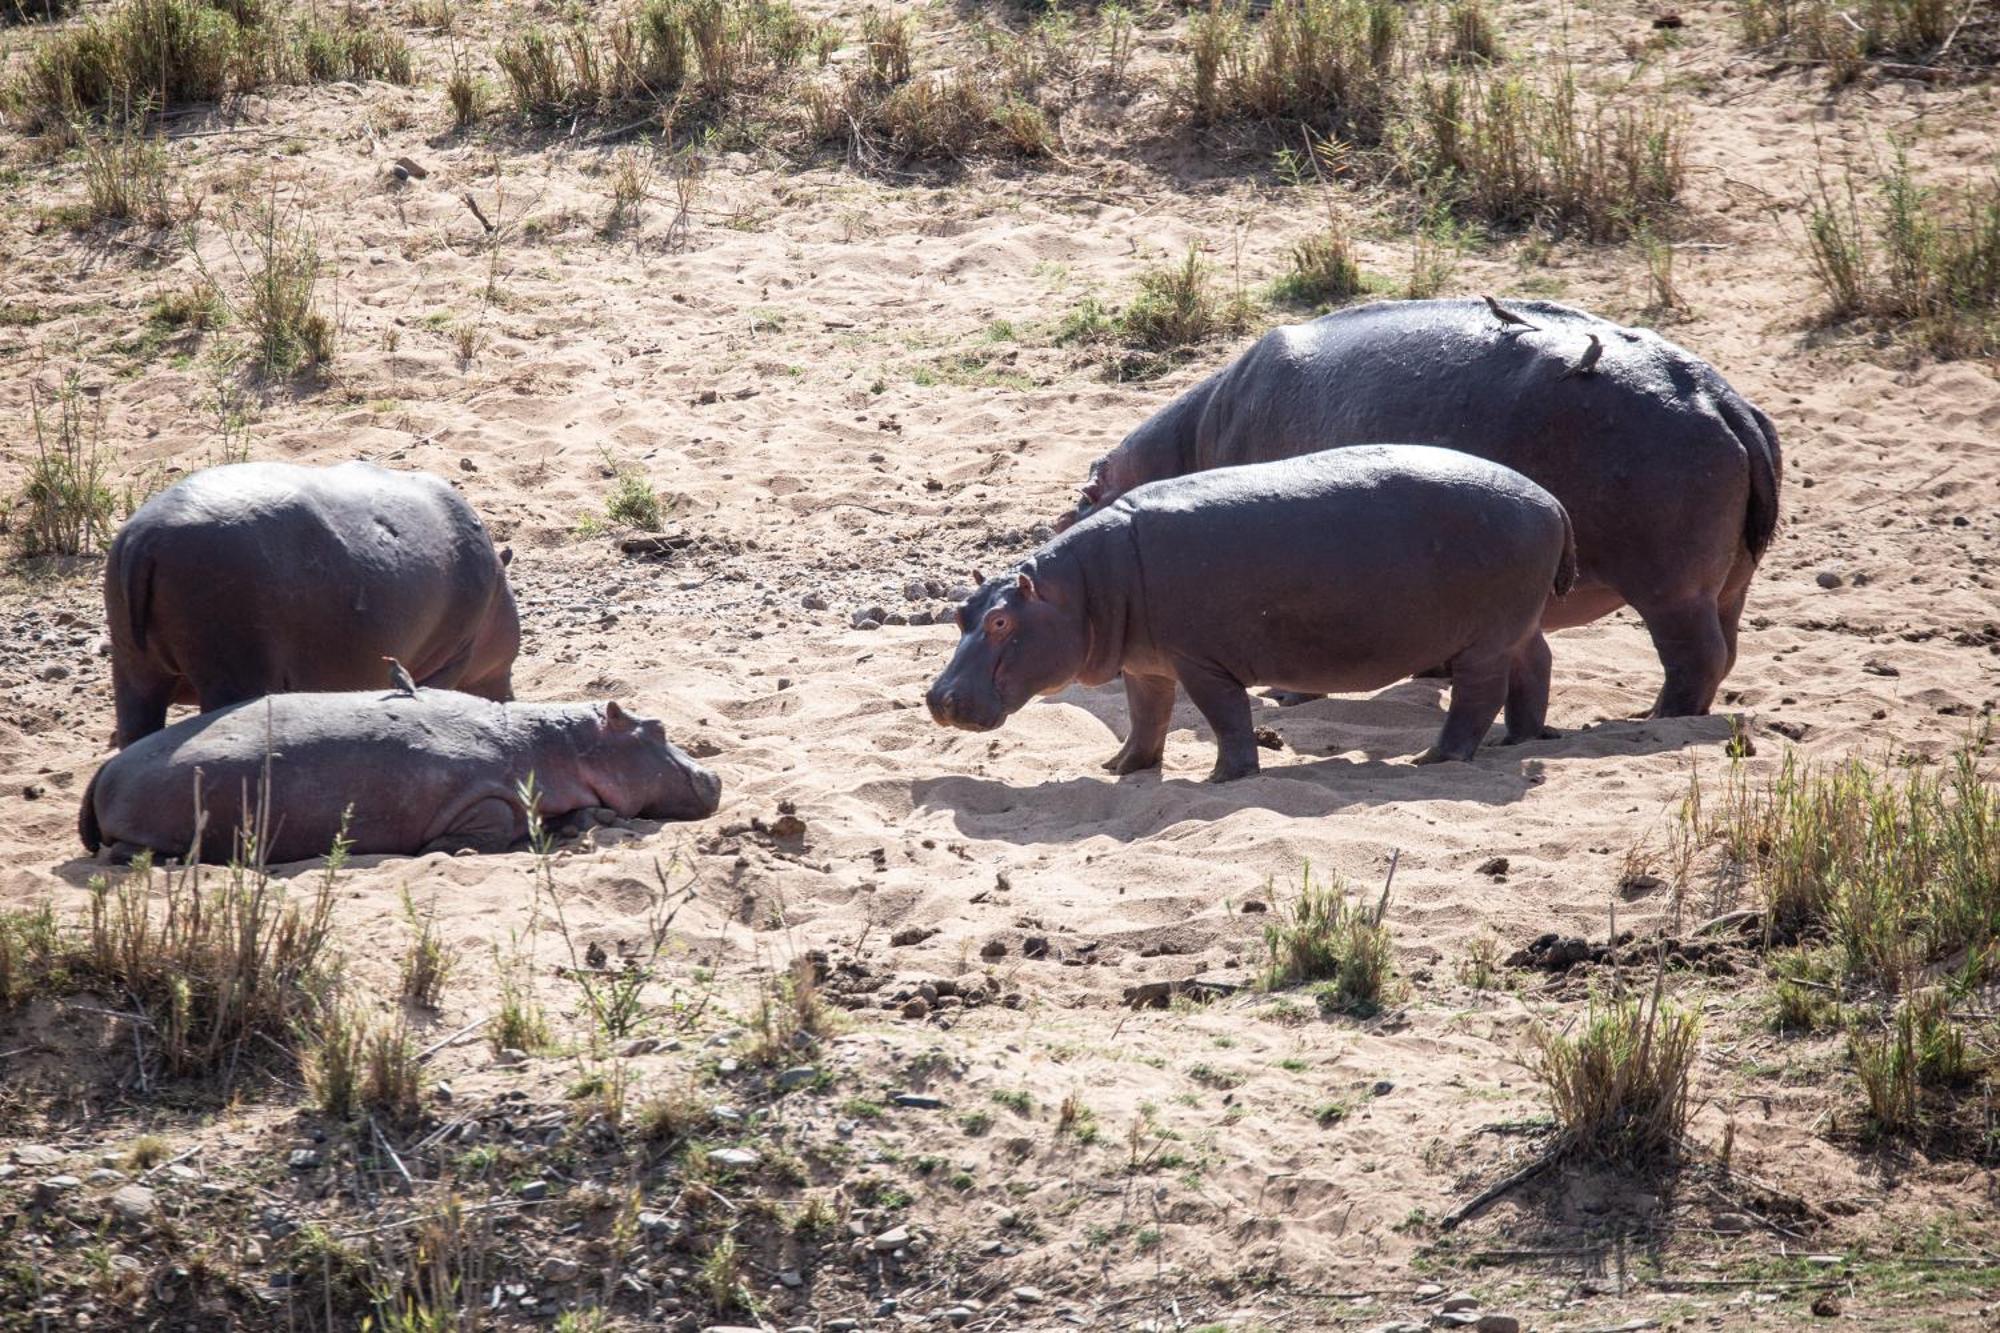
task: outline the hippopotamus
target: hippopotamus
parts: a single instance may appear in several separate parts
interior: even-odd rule
[[[133,743],[101,765],[84,792],[78,830],[87,850],[109,847],[113,861],[150,851],[160,857],[224,862],[245,854],[237,830],[264,826],[254,855],[272,863],[325,855],[344,827],[354,853],[419,854],[434,850],[504,851],[528,835],[520,785],[532,775],[538,812],[551,823],[580,811],[607,809],[622,817],[680,820],[705,818],[719,806],[720,780],[668,740],[660,722],[633,716],[617,703],[499,703],[458,692],[420,689],[413,695],[369,691],[279,694],[190,717]],[[268,757],[269,795],[261,798]]]
[[[1203,470],[1280,459],[1337,446],[1385,442],[1441,445],[1504,464],[1543,486],[1562,503],[1574,523],[1581,562],[1576,590],[1548,604],[1546,630],[1585,624],[1629,603],[1644,620],[1666,672],[1651,713],[1662,717],[1705,713],[1734,662],[1746,590],[1778,522],[1781,454],[1773,423],[1706,363],[1649,331],[1621,326],[1562,305],[1537,301],[1513,303],[1508,324],[1485,302],[1467,299],[1375,303],[1271,330],[1234,362],[1173,400],[1095,463],[1066,526],[1143,483]]]
[[[350,462],[321,469],[280,463],[241,463],[203,469],[146,501],[123,526],[109,549],[104,582],[116,715],[115,746],[127,745],[163,727],[170,702],[195,703],[203,712],[273,693],[361,689],[383,679],[382,657],[400,658],[419,683],[503,701],[512,697],[511,668],[519,648],[519,621],[500,553],[470,505],[440,478]]]
[[[1417,762],[1469,759],[1504,705],[1508,744],[1543,735],[1551,659],[1541,629],[1546,602],[1572,588],[1578,560],[1570,520],[1553,496],[1518,473],[1467,454],[1432,447],[1392,445],[1337,449],[1281,461],[1210,471],[1138,486],[1042,546],[1014,574],[985,581],[958,611],[961,642],[926,697],[934,721],[968,730],[991,731],[1034,696],[1123,674],[1130,713],[1130,735],[1104,767],[1121,775],[1160,765],[1177,681],[1214,731],[1219,752],[1211,780],[1226,781],[1258,771],[1247,686],[1339,693],[1379,688],[1439,661],[1450,669],[1451,699],[1441,734]]]

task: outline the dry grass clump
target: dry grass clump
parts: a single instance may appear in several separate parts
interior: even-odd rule
[[[1857,759],[1827,768],[1810,765],[1788,750],[1777,774],[1757,789],[1734,775],[1718,828],[1724,847],[1763,901],[1769,934],[1780,940],[1825,936],[1847,981],[1873,984],[1893,993],[1908,990],[1927,967],[1956,958],[1964,982],[1975,985],[2000,971],[2000,793],[1979,770],[1985,736],[1964,743],[1944,772],[1890,771]]]
[[[175,219],[167,191],[167,155],[163,142],[132,124],[98,133],[86,131],[79,133],[88,201],[84,218],[90,223],[139,221],[158,228],[171,225]]]
[[[1827,298],[1826,319],[1867,318],[1908,327],[1921,345],[1940,357],[1981,356],[2000,350],[2000,180],[1954,193],[1918,181],[1901,146],[1868,202],[1851,171],[1838,188],[1822,178],[1806,224],[1806,244],[1813,272]]]
[[[1503,225],[1539,225],[1559,233],[1574,231],[1594,240],[1620,240],[1671,210],[1684,184],[1683,118],[1662,100],[1627,106],[1584,105],[1573,69],[1565,66],[1546,84],[1522,76],[1486,77],[1454,71],[1419,84],[1415,113],[1397,129],[1399,171],[1437,201],[1463,215]]]
[[[1381,139],[1393,109],[1397,79],[1406,65],[1402,9],[1388,0],[1275,0],[1254,23],[1250,4],[1228,0],[1191,17],[1188,30],[1189,68],[1187,99],[1195,122],[1204,125],[1232,119],[1297,120],[1352,141],[1372,143]]]
[[[1649,1000],[1593,998],[1576,1034],[1544,1028],[1534,1030],[1531,1069],[1542,1084],[1568,1151],[1636,1167],[1672,1159],[1688,1122],[1690,1084],[1699,1045],[1699,1015],[1664,1000],[1658,978]]]
[[[1269,990],[1312,982],[1319,1005],[1327,1011],[1367,1017],[1381,1010],[1394,978],[1393,944],[1383,919],[1388,901],[1388,886],[1372,911],[1357,899],[1350,899],[1341,881],[1315,881],[1308,866],[1303,870],[1300,896],[1265,929],[1267,964],[1262,984]]]
[[[332,949],[332,905],[345,847],[337,842],[320,877],[302,891],[269,876],[254,854],[254,835],[241,834],[250,851],[231,866],[157,870],[143,857],[114,885],[100,877],[92,881],[88,920],[65,927],[49,909],[0,917],[0,1007],[21,1004],[38,996],[81,992],[113,997],[134,1030],[141,1075],[210,1076],[251,1067],[262,1051],[290,1051],[299,1040],[317,1033],[333,992],[338,966]]]
[[[1869,60],[1890,58],[1931,64],[1944,55],[1972,11],[1953,0],[1875,0],[1856,6],[1839,6],[1827,0],[1736,0],[1737,16],[1746,44],[1760,48],[1775,48],[1795,58],[1825,64],[1835,85],[1855,78]],[[1991,42],[1966,41],[1957,44],[1959,64],[1992,67],[1994,47]]]
[[[110,461],[102,448],[103,402],[84,390],[79,372],[70,371],[56,389],[53,402],[44,403],[45,390],[34,379],[28,383],[35,448],[17,503],[20,514],[7,525],[15,527],[18,550],[24,556],[79,555],[109,542],[116,500],[106,482]]]
[[[318,1039],[303,1052],[301,1066],[307,1086],[324,1114],[343,1121],[362,1113],[394,1124],[415,1120],[421,1108],[422,1071],[417,1049],[402,1018],[373,1020],[356,1010],[335,1006],[321,1025]]]
[[[1966,1037],[1949,1012],[1947,999],[1942,989],[1932,988],[1911,994],[1897,1008],[1894,1018],[1883,1030],[1872,1032],[1859,1027],[1849,1032],[1848,1049],[1860,1083],[1866,1108],[1866,1131],[1872,1136],[1928,1137],[1933,1129],[1946,1127],[1958,1107],[1949,1104],[1956,1099],[1939,1095],[1975,1082],[1982,1071],[1969,1052]]]
[[[412,57],[402,38],[350,9],[327,22],[317,16],[294,18],[280,7],[251,0],[228,4],[199,0],[125,0],[121,3],[39,44],[6,89],[7,106],[32,130],[62,130],[87,115],[161,111],[189,103],[215,102],[271,84],[346,79],[379,79],[408,84],[414,77]]]
[[[825,45],[828,33],[782,0],[648,0],[636,10],[596,27],[580,17],[560,27],[533,26],[503,43],[495,53],[513,113],[526,117],[545,117],[574,112],[602,112],[641,101],[667,105],[688,96],[710,104],[722,103],[744,88],[795,68],[808,50]]]

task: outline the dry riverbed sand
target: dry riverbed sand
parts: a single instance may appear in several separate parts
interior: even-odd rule
[[[1458,1287],[1530,1327],[1780,1325],[1811,1318],[1812,1275],[1759,1287],[1749,1263],[1927,1237],[1964,1267],[1825,1265],[1851,1315],[1880,1327],[1986,1317],[1991,1176],[1970,1164],[1868,1156],[1833,1132],[1859,1095],[1828,1070],[1833,1044],[1785,1043],[1762,1026],[1749,955],[1668,975],[1707,1023],[1691,1137],[1705,1156],[1676,1182],[1564,1170],[1509,1195],[1446,1237],[1430,1223],[1532,1156],[1545,1103],[1522,1063],[1531,1024],[1573,1022],[1587,982],[1522,970],[1475,990],[1463,964],[1490,940],[1502,957],[1539,936],[1680,933],[1737,903],[1697,878],[1677,905],[1664,854],[1691,776],[1719,786],[1737,733],[1761,776],[1784,754],[1938,760],[2000,699],[2000,398],[1989,370],[1809,326],[1818,299],[1798,239],[1816,146],[1864,160],[1885,133],[1915,134],[1921,163],[1970,178],[1994,167],[1990,91],[1873,78],[1843,92],[1744,58],[1725,8],[1690,5],[1685,40],[1648,58],[1685,92],[1690,180],[1674,278],[1689,310],[1652,310],[1634,250],[1501,237],[1463,254],[1449,290],[1546,295],[1661,330],[1709,360],[1776,420],[1785,448],[1784,525],[1752,592],[1741,657],[1712,718],[1641,721],[1659,673],[1642,625],[1626,614],[1555,636],[1554,739],[1419,770],[1442,700],[1434,681],[1257,713],[1282,741],[1252,780],[1205,785],[1211,742],[1183,702],[1162,771],[1115,781],[1100,772],[1124,720],[1116,690],[1075,688],[1031,705],[991,736],[935,728],[920,697],[951,649],[950,592],[1030,550],[1097,453],[1248,339],[1213,343],[1160,379],[1118,383],[1051,330],[1087,294],[1121,302],[1138,272],[1204,242],[1225,281],[1266,282],[1320,217],[1316,195],[1164,129],[1161,94],[1086,99],[1069,122],[1061,163],[912,176],[715,150],[684,236],[660,200],[617,234],[601,233],[608,146],[447,134],[434,41],[430,83],[275,90],[173,149],[177,188],[220,193],[271,174],[309,204],[336,274],[340,353],[323,383],[264,394],[247,429],[251,456],[319,464],[357,457],[449,476],[509,545],[526,633],[516,688],[529,699],[611,698],[658,717],[724,777],[723,811],[699,826],[602,830],[556,854],[551,875],[576,949],[643,938],[657,866],[694,893],[675,919],[648,1048],[499,1059],[475,1033],[433,1058],[432,1128],[464,1118],[525,1153],[572,1131],[565,1089],[615,1063],[638,1099],[697,1077],[761,1167],[716,1167],[732,1198],[830,1199],[842,1228],[823,1246],[759,1244],[745,1278],[771,1325],[890,1327],[916,1314],[975,1327],[1351,1327],[1428,1317]],[[74,1012],[44,1017],[1,1057],[0,1224],[17,1267],[64,1269],[39,1209],[112,1217],[104,1293],[56,1281],[3,1318],[64,1309],[121,1327],[120,1273],[192,1328],[308,1321],[280,1255],[313,1218],[357,1234],[436,1204],[445,1149],[405,1135],[418,1198],[281,1083],[218,1114],[181,1112],[127,1087],[74,1103],[21,1094],[76,1071],[126,1076],[127,1036]],[[35,209],[81,191],[72,166],[37,162],[20,142],[0,243],[5,302],[38,318],[0,330],[0,491],[12,491],[32,454],[29,385],[86,363],[120,484],[168,480],[217,456],[205,343],[129,348],[150,300],[191,280],[189,258],[39,221]],[[729,1324],[696,1294],[701,1257],[677,1250],[685,1186],[565,1142],[564,1155],[456,1182],[494,1256],[473,1296],[499,1324],[599,1301],[633,1326]],[[112,726],[94,560],[11,568],[0,589],[0,904],[86,908],[74,807]],[[394,995],[409,894],[461,957],[439,1012],[416,1016],[425,1046],[494,1010],[498,959],[523,950],[562,1044],[587,1026],[567,946],[537,907],[532,856],[363,858],[339,877],[338,941],[357,989]],[[1128,992],[1202,974],[1228,990],[1262,964],[1262,931],[1310,869],[1374,900],[1391,862],[1399,996],[1374,1019],[1321,1019],[1309,1002],[1237,989],[1212,1003],[1131,1009]],[[818,950],[854,1005],[793,1089],[731,1055],[758,979]],[[565,1224],[580,1192],[639,1189],[647,1217],[624,1281]],[[625,553],[603,507],[620,468],[641,471],[686,542],[662,556]],[[1577,56],[1596,73],[1627,72],[1647,16],[1629,8],[1575,15]],[[1357,198],[1363,268],[1401,280],[1411,241],[1392,197]],[[197,1154],[124,1197],[97,1159],[150,1130]],[[1549,17],[1500,7],[1517,56],[1554,40]],[[1139,69],[1168,67],[1174,24],[1144,31]],[[460,198],[469,190],[506,230],[496,251]],[[760,1175],[780,1147],[806,1164],[795,1181]],[[211,226],[201,253],[228,282],[232,258]],[[192,1255],[234,1276],[202,1289]]]

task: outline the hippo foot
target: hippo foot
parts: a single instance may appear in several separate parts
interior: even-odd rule
[[[1246,766],[1231,766],[1218,763],[1206,780],[1211,783],[1220,784],[1255,775],[1260,772],[1260,767],[1254,762]]]
[[[1161,755],[1128,755],[1122,750],[1101,765],[1102,769],[1118,776],[1122,776],[1159,768],[1162,761]]]
[[[1433,745],[1416,756],[1413,762],[1418,765],[1428,765],[1447,762],[1469,762],[1472,756],[1468,754],[1449,753]]]
[[[1538,740],[1547,740],[1560,739],[1563,733],[1552,727],[1543,726],[1537,733],[1519,736],[1509,735],[1503,738],[1499,743],[1504,746],[1512,746]]]

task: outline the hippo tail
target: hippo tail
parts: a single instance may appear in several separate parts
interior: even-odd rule
[[[1578,577],[1578,560],[1573,525],[1566,508],[1558,504],[1558,511],[1561,515],[1563,528],[1563,542],[1552,585],[1554,593],[1557,597],[1565,596],[1575,587]]]
[[[146,629],[149,622],[156,564],[140,531],[129,525],[113,541],[107,560],[106,584],[113,591],[107,598],[107,603],[122,604],[122,623],[132,648],[141,650],[145,647]],[[114,642],[119,626],[113,625]]]
[[[95,809],[95,794],[99,773],[94,773],[84,791],[78,817],[78,833],[85,848],[94,856],[102,847],[102,836]]]
[[[1753,559],[1760,559],[1771,544],[1779,521],[1779,494],[1782,463],[1782,454],[1775,426],[1767,415],[1752,405],[1745,403],[1750,425],[1746,430],[1735,421],[1731,423],[1745,447],[1750,469],[1750,495],[1745,524],[1745,543]]]

